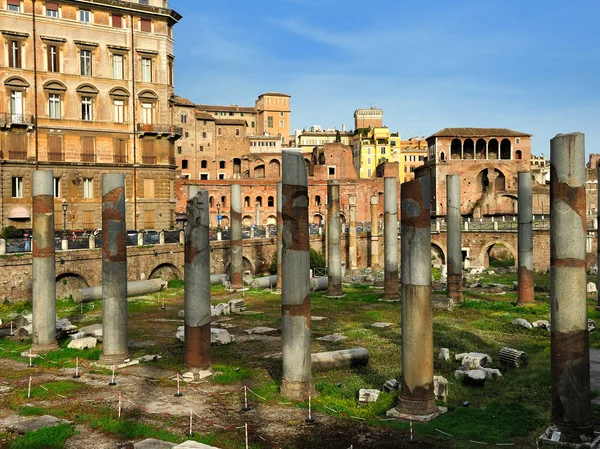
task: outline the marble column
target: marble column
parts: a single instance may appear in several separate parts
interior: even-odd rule
[[[239,289],[243,288],[243,273],[244,269],[243,260],[242,222],[242,209],[241,184],[231,184],[231,196],[230,200],[231,210],[231,235],[230,239],[231,255],[230,267],[231,289]]]

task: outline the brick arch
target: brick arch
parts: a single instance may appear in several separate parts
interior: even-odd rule
[[[151,272],[149,279],[161,278],[166,281],[174,279],[181,279],[180,271],[176,266],[170,263],[161,263],[154,268]]]
[[[446,255],[443,248],[439,245],[436,243],[432,242],[431,245],[431,249],[433,253],[434,251],[439,255],[441,260],[441,264],[446,264]]]
[[[89,283],[81,274],[71,271],[60,274],[56,276],[56,298],[63,298],[71,296],[74,296],[75,291],[80,289],[89,287]]]
[[[497,239],[487,243],[482,246],[480,251],[479,258],[479,266],[488,267],[489,265],[489,252],[494,245],[501,244],[510,251],[513,256],[516,264],[517,262],[518,253],[511,244],[508,243],[504,240]]]

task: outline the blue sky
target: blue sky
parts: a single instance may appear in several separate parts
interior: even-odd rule
[[[600,32],[599,28],[600,2],[593,0],[556,1],[518,0],[445,0],[396,1],[282,0],[238,1],[169,0],[170,6],[184,16],[175,29],[176,93],[197,103],[253,105],[259,93],[277,90],[291,95],[292,129],[316,125],[352,129],[354,109],[373,106],[384,109],[384,124],[406,138],[416,135],[429,135],[445,127],[505,127],[533,134],[532,153],[549,155],[549,140],[558,133],[580,131],[586,133],[586,153],[600,152]]]

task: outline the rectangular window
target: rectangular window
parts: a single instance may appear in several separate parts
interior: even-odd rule
[[[152,30],[152,25],[151,20],[147,19],[140,19],[140,30],[146,32],[151,32]]]
[[[113,139],[113,163],[126,163],[127,161],[126,150],[127,152],[127,141],[124,139]]]
[[[81,119],[85,121],[92,121],[93,119],[92,106],[93,104],[92,97],[89,97],[85,96],[87,97],[82,97],[81,102]]]
[[[58,94],[50,94],[48,101],[49,118],[56,119],[61,119],[61,114],[60,95]]]
[[[91,12],[88,10],[80,10],[79,13],[79,21],[81,22],[90,23],[91,21]]]
[[[51,45],[47,47],[47,58],[48,72],[59,72],[59,56],[58,49],[55,45]]]
[[[80,52],[80,74],[84,76],[92,76],[92,57],[91,50],[85,50],[81,49]]]
[[[93,198],[93,178],[84,178],[83,183],[83,198]]]
[[[114,54],[112,55],[113,67],[113,78],[116,79],[122,80],[124,76],[123,73],[123,65],[124,67],[123,60],[123,55],[119,54]]]
[[[11,106],[12,122],[16,123],[20,123],[22,121],[23,111],[23,96],[21,91],[11,91]]]
[[[226,174],[224,173],[219,173],[218,175],[218,179],[221,180],[225,180],[226,178]]]
[[[206,173],[201,173],[200,176],[200,180],[209,180],[209,175]]]
[[[113,102],[114,116],[114,122],[117,123],[123,123],[124,121],[124,101],[122,100],[114,100]]]
[[[284,125],[284,120],[280,120],[279,125],[281,127],[285,126]]]
[[[168,62],[168,85],[173,86],[174,84],[174,63],[172,59],[169,59]]]
[[[516,144],[520,144],[520,138],[516,138],[515,141]]]
[[[371,177],[372,173],[372,169],[370,167],[367,171],[367,176],[370,177]]]
[[[154,180],[153,178],[147,179],[149,178],[145,179],[144,180],[144,198],[154,198],[155,196],[155,185]]]
[[[48,161],[63,161],[62,137],[60,135],[52,134],[48,134],[48,143],[47,147],[48,155]]]
[[[22,68],[20,42],[16,40],[10,40],[9,43],[9,66],[12,68]]]
[[[142,58],[141,63],[141,77],[142,82],[152,82],[152,60],[149,58]]]
[[[7,10],[10,11],[16,12],[20,12],[21,9],[20,0],[7,0]]]
[[[142,162],[145,164],[155,164],[156,160],[155,152],[154,139],[150,138],[142,140]]]
[[[254,128],[255,128],[255,123],[253,120],[251,123],[251,127]]]
[[[26,144],[26,133],[13,133],[15,132],[9,134],[8,148],[9,152],[8,156],[10,159],[25,160],[27,155]]]
[[[46,2],[46,15],[47,17],[58,18],[58,4],[53,2]]]
[[[270,128],[274,127],[273,126],[273,118],[272,116],[268,116],[268,125],[266,125]]]
[[[144,213],[144,228],[147,229],[153,229],[155,228],[154,215],[154,210],[145,210]]]
[[[54,198],[61,198],[61,185],[60,181],[61,179],[60,177],[56,178],[57,177],[53,178],[53,182]]]
[[[94,216],[94,211],[82,211],[83,225],[84,229],[93,229],[97,227],[95,223]]]
[[[81,162],[95,162],[95,154],[94,150],[95,144],[95,137],[83,136],[81,138]]]
[[[112,16],[112,27],[121,28],[122,28],[123,21],[122,19],[122,15],[114,14]]]
[[[152,104],[150,103],[142,103],[142,118],[143,124],[152,124],[153,122],[153,111]]]
[[[23,198],[23,178],[21,177],[12,177],[12,197],[15,198]]]
[[[386,148],[385,147],[381,147],[381,153],[383,156],[386,152]]]

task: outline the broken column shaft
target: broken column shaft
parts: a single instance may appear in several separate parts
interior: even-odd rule
[[[186,368],[194,370],[210,370],[211,363],[210,343],[211,339],[210,268],[209,215],[208,192],[203,190],[198,191],[197,187],[189,190],[187,206],[187,224],[185,228],[184,299],[184,318],[185,322],[184,333],[184,361]]]
[[[581,442],[580,436],[593,436],[593,422],[591,414],[589,340],[587,323],[586,234],[586,184],[584,135],[580,133],[558,134],[551,141],[551,182],[550,186],[551,218],[550,244],[551,248],[551,357],[552,400],[551,421],[561,433],[561,442]]]
[[[231,233],[230,237],[231,255],[230,267],[231,289],[239,289],[243,288],[243,256],[242,225],[242,209],[241,184],[232,184],[230,189],[231,221]]]
[[[370,197],[371,227],[371,268],[379,267],[379,257],[378,216],[378,195],[376,194]]]
[[[533,259],[532,207],[532,180],[530,172],[518,172],[518,297],[517,304],[520,305],[534,303],[534,282]]]
[[[397,181],[395,177],[385,177],[384,180],[384,299],[398,299],[399,295],[398,268],[398,221],[397,198]]]
[[[355,270],[358,268],[357,263],[357,238],[356,215],[356,196],[352,194],[348,196],[349,208],[349,247],[348,251],[349,257],[349,266],[351,270]]]
[[[310,263],[308,225],[308,198],[307,175],[304,159],[300,153],[289,151],[282,151],[282,184],[283,202],[282,206],[283,224],[282,269],[282,358],[283,368],[280,392],[285,398],[302,401],[315,392],[312,384],[311,361],[310,294]]]
[[[327,255],[328,278],[328,287],[327,296],[334,297],[339,297],[343,296],[342,285],[341,262],[340,225],[340,192],[338,180],[329,180],[327,185],[328,189],[328,199],[327,206],[328,212],[327,235],[328,257]]]
[[[281,269],[282,247],[283,221],[282,218],[282,183],[278,182],[276,185],[277,199],[276,197],[277,204],[276,219],[277,229],[276,242],[277,246],[276,250],[277,264],[277,278],[276,293],[281,293],[282,283],[281,281],[282,277]]]
[[[401,226],[402,306],[402,392],[395,410],[401,415],[431,416],[438,413],[434,395],[433,370],[433,318],[431,294],[431,244],[430,221],[430,178],[426,176],[402,184],[401,195]]]
[[[33,171],[33,231],[32,256],[32,351],[37,353],[42,352],[47,352],[58,349],[56,338],[56,283],[55,250],[54,208],[53,175],[52,171]]]
[[[457,302],[462,302],[462,259],[461,236],[461,215],[460,192],[460,179],[459,175],[446,175],[447,195],[447,296]]]
[[[98,363],[105,365],[119,364],[129,357],[128,346],[127,269],[125,199],[124,175],[120,173],[102,174],[102,254],[102,319],[103,341],[102,354]]]

